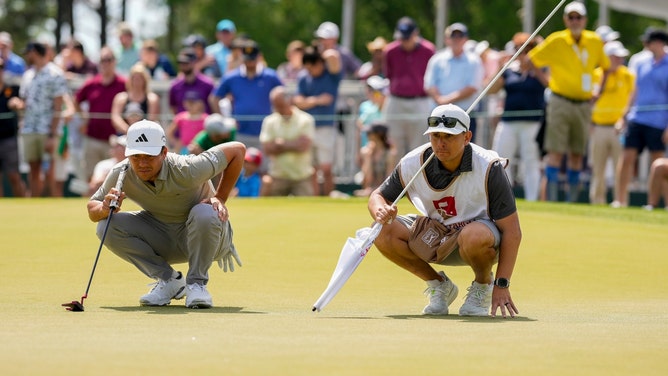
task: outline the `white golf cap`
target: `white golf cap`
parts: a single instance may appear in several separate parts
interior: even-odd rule
[[[327,21],[322,23],[315,32],[314,34],[317,38],[328,39],[334,39],[339,38],[339,29],[337,25],[332,22]]]
[[[621,57],[625,57],[629,56],[630,52],[625,48],[621,42],[617,41],[612,41],[604,44],[604,51],[606,55],[611,56]]]
[[[380,76],[376,75],[373,75],[366,80],[366,84],[374,90],[377,91],[384,91],[389,85],[389,80]]]
[[[425,135],[438,132],[456,135],[468,131],[470,126],[470,117],[466,112],[456,105],[452,104],[447,104],[445,105],[441,105],[433,109],[429,118],[440,118],[439,120],[455,119],[455,124],[451,127],[447,127],[443,121],[437,121],[433,126],[429,125],[430,121],[428,119],[428,129],[423,134]]]
[[[204,128],[207,133],[214,134],[224,134],[231,131],[236,130],[236,122],[233,118],[225,117],[217,113],[208,115],[205,119],[204,124]]]
[[[585,3],[583,3],[579,1],[573,1],[571,2],[565,6],[564,10],[564,14],[567,15],[571,13],[576,13],[582,16],[586,16],[587,14],[586,8],[584,4]]]
[[[135,123],[130,126],[127,133],[127,144],[125,152],[125,156],[129,156],[139,154],[143,154],[155,156],[161,153],[162,147],[166,146],[166,139],[164,131],[161,125],[155,122],[147,120],[142,120]]]
[[[604,42],[608,42],[612,41],[617,40],[620,36],[619,32],[613,30],[610,26],[606,25],[601,25],[595,31]]]

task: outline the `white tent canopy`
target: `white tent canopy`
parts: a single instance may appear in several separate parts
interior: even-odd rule
[[[611,8],[621,12],[625,12],[649,17],[662,19],[668,21],[668,2],[665,0],[595,0],[603,7],[608,6]]]

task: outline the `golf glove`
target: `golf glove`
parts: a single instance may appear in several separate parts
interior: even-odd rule
[[[221,258],[217,260],[219,267],[225,272],[227,272],[229,267],[230,272],[234,272],[235,269],[234,264],[235,259],[238,266],[242,266],[242,263],[238,254],[234,246],[233,246],[225,250]]]

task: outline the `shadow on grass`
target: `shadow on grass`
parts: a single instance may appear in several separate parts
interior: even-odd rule
[[[101,307],[99,308],[113,310],[121,312],[145,312],[148,314],[162,314],[166,315],[210,313],[227,314],[266,314],[266,312],[248,311],[244,311],[244,307],[214,307],[206,309],[195,309],[187,308],[182,305],[169,305],[165,306],[133,306],[111,307]]]
[[[533,322],[538,320],[530,318],[519,316],[512,318],[508,316],[504,319],[502,316],[498,315],[494,318],[488,317],[476,317],[452,315],[439,316],[437,315],[388,315],[387,318],[402,320],[422,319],[425,320],[446,320],[450,321],[473,322],[490,323],[510,321]]]

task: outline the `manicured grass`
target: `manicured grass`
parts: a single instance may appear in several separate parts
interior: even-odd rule
[[[209,310],[188,310],[181,300],[168,307],[139,307],[137,301],[152,282],[104,248],[83,313],[68,312],[59,304],[82,297],[99,243],[85,214],[85,199],[0,200],[3,290],[0,305],[0,372],[4,375],[133,375],[137,374],[348,375],[502,374],[507,375],[662,375],[668,373],[663,357],[668,341],[668,297],[665,267],[668,263],[668,212],[558,204],[518,202],[524,238],[510,288],[521,315],[516,319],[463,318],[455,316],[473,275],[467,267],[445,269],[461,289],[448,317],[424,317],[419,314],[426,301],[423,282],[392,265],[373,248],[343,289],[320,314],[310,309],[327,284],[346,238],[371,222],[364,199],[233,199],[229,204],[237,244],[244,266],[227,275],[213,265],[209,287],[216,307]],[[415,212],[406,200],[400,203],[401,213]],[[123,210],[134,208],[128,201]]]

